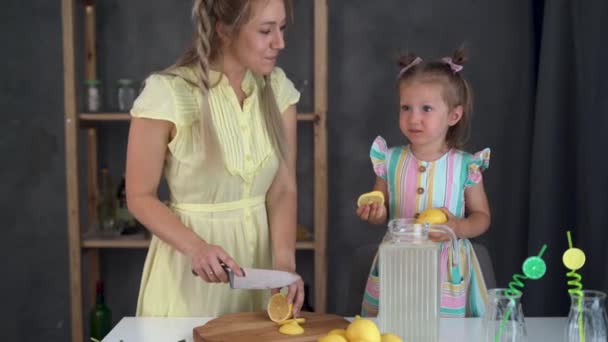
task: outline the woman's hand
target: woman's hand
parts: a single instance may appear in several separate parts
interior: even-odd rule
[[[305,293],[304,290],[304,285],[303,281],[300,276],[295,282],[287,286],[288,290],[288,296],[287,294],[288,303],[293,303],[293,316],[297,318],[299,315],[304,302]],[[274,289],[270,292],[273,294],[278,293],[281,289]]]
[[[371,203],[373,204],[361,206],[357,208],[356,213],[358,217],[362,220],[367,221],[373,224],[377,225],[384,224],[387,218],[387,211],[385,206],[377,203]]]
[[[212,283],[225,283],[229,281],[227,274],[221,264],[222,262],[233,271],[235,275],[239,276],[243,275],[241,268],[220,246],[209,244],[201,240],[190,257],[192,266],[192,272],[201,277],[205,282]]]

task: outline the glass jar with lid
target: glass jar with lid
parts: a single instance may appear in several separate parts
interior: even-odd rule
[[[119,112],[128,112],[131,108],[135,99],[136,95],[136,91],[134,87],[134,82],[132,79],[124,78],[118,80],[117,95],[117,104]]]
[[[97,79],[86,79],[85,82],[85,111],[90,112],[99,112],[101,109],[102,98],[101,89],[101,81]]]

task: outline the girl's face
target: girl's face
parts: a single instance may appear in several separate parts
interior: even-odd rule
[[[399,87],[400,103],[400,108],[399,125],[402,132],[408,139],[414,148],[429,148],[435,151],[442,151],[446,146],[446,137],[449,127],[454,125],[459,121],[462,116],[463,110],[461,105],[450,110],[442,95],[443,89],[442,84],[427,82],[414,82],[403,83],[402,81]]]
[[[248,69],[257,74],[266,75],[270,73],[275,66],[277,57],[279,53],[285,46],[284,39],[284,31],[286,24],[286,15],[285,6],[283,0],[252,0],[251,7],[252,15],[249,21],[243,25],[238,33],[231,39],[227,38],[224,50],[224,57]],[[223,34],[220,23],[220,36],[229,37],[227,33]]]

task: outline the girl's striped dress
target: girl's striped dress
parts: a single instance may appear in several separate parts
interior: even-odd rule
[[[482,180],[481,172],[489,166],[490,149],[487,148],[473,155],[456,149],[451,149],[437,160],[429,162],[418,160],[411,151],[409,145],[388,148],[384,139],[379,136],[374,141],[371,148],[370,155],[375,173],[387,182],[389,219],[404,218],[414,218],[425,209],[435,207],[445,207],[457,217],[465,217],[465,203],[464,192],[466,187],[476,184]],[[442,284],[440,312],[442,316],[482,316],[486,301],[486,286],[474,251],[468,239],[459,239],[462,279],[451,279],[451,273],[446,271],[451,253],[450,244],[441,244],[441,274]],[[377,259],[375,259],[370,270],[362,305],[362,316],[376,316],[378,311],[379,285],[379,269]]]

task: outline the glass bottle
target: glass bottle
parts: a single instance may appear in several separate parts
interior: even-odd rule
[[[401,337],[404,341],[433,342],[438,341],[439,333],[440,298],[440,244],[429,240],[429,230],[446,230],[455,242],[455,236],[449,227],[416,223],[410,219],[397,219],[389,222],[387,235],[379,247],[378,259],[379,265],[379,309],[378,316],[380,331],[389,331]],[[458,256],[452,260],[461,260]]]
[[[102,96],[101,91],[101,81],[96,79],[89,79],[85,81],[85,111],[90,112],[99,112],[101,109]]]
[[[117,98],[118,110],[121,112],[128,112],[132,108],[136,95],[136,93],[133,80],[125,78],[125,79],[118,79]]]
[[[582,297],[576,293],[571,293],[571,305],[566,327],[565,332],[565,337],[567,342],[604,342],[608,340],[607,328],[608,322],[605,306],[606,295],[604,292],[591,290],[582,290]]]
[[[105,303],[103,283],[104,282],[98,281],[96,285],[96,302],[94,307],[92,308],[90,316],[90,332],[91,338],[101,341],[111,330],[111,311]]]
[[[97,207],[98,225],[101,234],[110,234],[114,233],[116,213],[116,200],[111,178],[107,168],[102,168],[100,174],[98,194],[98,203]]]
[[[502,288],[488,289],[488,300],[485,312],[482,321],[484,338],[483,341],[502,342],[524,342],[527,338],[527,332],[521,302],[521,293],[511,295],[508,289]]]
[[[116,214],[116,230],[122,233],[126,234],[131,231],[135,228],[136,222],[134,217],[129,211],[127,205],[126,198],[126,194],[125,177],[123,176],[122,178],[116,194],[117,203]]]

